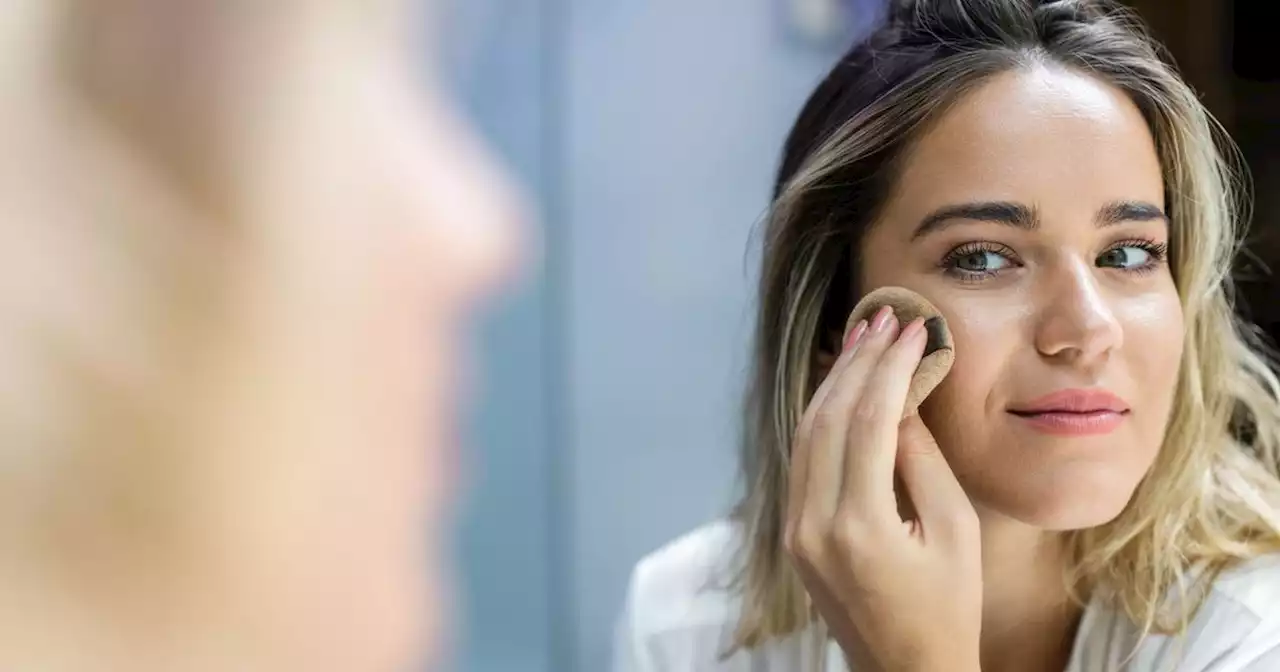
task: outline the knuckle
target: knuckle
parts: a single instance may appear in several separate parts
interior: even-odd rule
[[[838,523],[834,525],[831,534],[831,543],[845,559],[852,559],[860,556],[869,543],[872,535],[869,526],[857,516],[851,515],[840,515]]]
[[[820,556],[824,546],[823,539],[823,531],[810,519],[802,519],[789,525],[785,535],[785,541],[788,554],[797,560],[808,563],[814,563]]]
[[[824,407],[816,412],[812,418],[810,425],[809,437],[823,436],[827,435],[835,431],[840,422],[840,413],[839,409],[831,407]]]
[[[943,457],[936,443],[921,437],[916,433],[912,433],[902,437],[901,446],[901,452],[910,457],[916,457],[926,459],[937,459]]]
[[[865,423],[871,423],[876,421],[883,413],[883,405],[870,398],[863,398],[854,407],[852,411],[852,416],[856,422]]]

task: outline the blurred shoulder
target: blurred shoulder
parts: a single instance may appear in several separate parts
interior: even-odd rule
[[[1280,666],[1280,553],[1261,556],[1244,562],[1222,572],[1215,580],[1211,594],[1195,621],[1207,630],[1217,621],[1233,621],[1240,630],[1240,646],[1250,649],[1257,648],[1269,650],[1274,657],[1273,662]]]
[[[1186,636],[1198,656],[1211,656],[1229,670],[1280,670],[1280,554],[1269,554],[1245,561],[1225,570],[1216,577],[1210,593],[1193,619]]]
[[[745,540],[741,525],[724,519],[698,528],[670,542],[643,558],[634,568],[621,621],[615,639],[614,672],[757,672],[777,670],[813,669],[815,656],[824,658],[830,670],[843,669],[838,648],[810,628],[745,649],[735,648],[735,637],[744,602],[737,581],[746,558],[741,554]]]
[[[739,601],[731,585],[741,565],[738,556],[741,539],[738,525],[728,520],[718,520],[695,529],[677,538],[642,558],[632,571],[628,599],[633,627],[649,636],[684,630],[719,629],[738,617]]]
[[[1280,621],[1280,552],[1261,556],[1241,563],[1224,571],[1216,580],[1212,592],[1222,598],[1230,600],[1260,620]]]
[[[1088,644],[1081,652],[1081,665],[1071,670],[1129,670],[1133,672],[1153,672],[1166,669],[1253,672],[1280,670],[1280,554],[1271,554],[1244,561],[1221,572],[1215,579],[1182,636],[1153,635],[1143,638],[1134,624],[1114,613],[1107,618],[1092,619],[1086,614]]]

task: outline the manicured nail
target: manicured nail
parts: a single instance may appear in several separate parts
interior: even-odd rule
[[[893,307],[885,305],[876,314],[871,325],[872,330],[878,333],[886,331],[893,319]]]
[[[855,346],[865,333],[867,331],[868,325],[867,320],[860,320],[851,331],[847,340],[844,346],[844,350],[848,350]]]
[[[899,342],[905,344],[909,344],[914,340],[918,339],[924,330],[923,325],[925,321],[921,318],[916,318],[909,323],[902,331],[899,336]]]

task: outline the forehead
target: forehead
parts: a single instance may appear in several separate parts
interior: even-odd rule
[[[976,201],[1012,201],[1025,203],[1049,215],[1090,211],[1109,202],[1138,199],[1158,204],[1163,203],[1163,180],[1154,142],[1143,115],[1123,91],[1092,77],[1060,68],[1037,66],[996,75],[960,99],[919,138],[906,157],[889,209],[929,211],[942,205]]]

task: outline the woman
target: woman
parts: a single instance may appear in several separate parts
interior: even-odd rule
[[[910,4],[839,62],[806,104],[786,143],[765,242],[754,369],[743,455],[747,492],[731,519],[698,530],[644,559],[634,571],[618,649],[619,669],[636,671],[933,670],[1256,671],[1280,669],[1280,413],[1277,381],[1247,330],[1233,320],[1229,270],[1239,237],[1238,178],[1219,148],[1230,148],[1198,101],[1130,18],[1103,1],[922,0]],[[906,385],[925,347],[919,323],[901,324],[890,313],[856,326],[842,343],[846,319],[859,296],[884,285],[913,289],[939,308],[953,331],[956,363],[916,416],[902,420]]]
[[[394,672],[438,658],[445,579],[440,575],[450,489],[460,347],[469,313],[513,262],[515,200],[419,62],[415,35],[423,23],[407,0],[241,3],[152,0],[19,0],[7,4],[0,25],[0,115],[5,124],[0,196],[5,245],[0,253],[0,356],[5,370],[0,424],[0,669],[61,672],[230,670]]]

